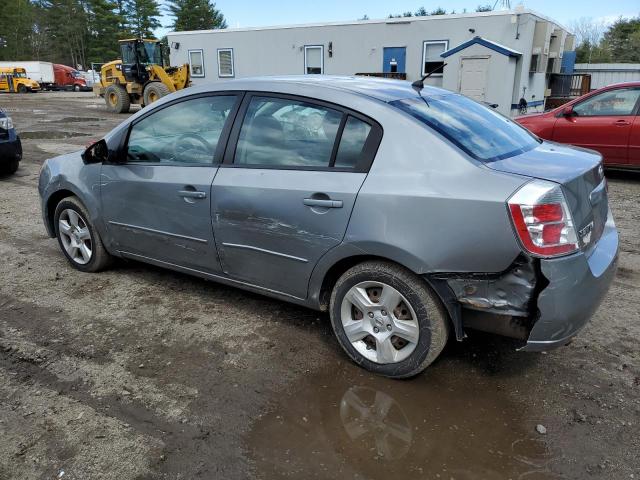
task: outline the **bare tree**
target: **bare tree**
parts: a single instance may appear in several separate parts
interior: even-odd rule
[[[592,46],[598,45],[603,36],[603,35],[607,28],[604,22],[598,22],[590,17],[582,17],[570,23],[570,27],[573,31],[576,37],[576,45],[588,44]]]

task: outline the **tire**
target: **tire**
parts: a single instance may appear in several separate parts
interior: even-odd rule
[[[330,314],[333,330],[342,348],[356,364],[374,373],[391,378],[407,378],[417,375],[435,360],[445,347],[449,333],[449,319],[440,300],[423,279],[412,272],[394,263],[382,261],[368,261],[352,267],[339,278],[333,289],[330,302]],[[345,331],[345,324],[350,327],[350,338]],[[365,313],[353,305],[364,305]]]
[[[80,92],[81,88],[80,89],[80,85],[74,85],[73,90],[75,92]]]
[[[0,168],[0,174],[6,175],[10,175],[15,173],[18,169],[19,165],[19,161],[18,159],[14,159],[1,165]]]
[[[58,203],[54,216],[54,226],[59,245],[63,253],[71,265],[78,270],[85,272],[98,272],[109,266],[114,258],[106,251],[98,233],[91,222],[88,212],[77,197],[71,196],[64,199]],[[81,230],[77,232],[85,231],[85,237],[79,236],[72,239],[73,233],[66,235],[62,230],[63,224],[73,228],[74,223],[72,212],[79,217],[75,223]],[[85,246],[89,245],[90,254],[87,256],[82,253],[82,247],[70,247],[68,246],[81,244]],[[77,242],[78,238],[83,239]]]
[[[171,93],[168,87],[162,83],[154,81],[150,83],[145,87],[143,95],[143,101],[144,105],[148,105]]]
[[[123,85],[113,84],[106,88],[104,96],[108,111],[115,113],[128,113],[130,109],[130,100],[129,95]]]
[[[19,163],[22,157],[22,149],[21,142],[18,136],[16,143],[16,148],[14,158],[8,161],[3,164],[0,164],[0,174],[9,175],[13,174],[17,171],[19,167]]]
[[[27,93],[27,87],[25,85],[21,84],[18,87],[18,93],[25,94],[23,93]]]

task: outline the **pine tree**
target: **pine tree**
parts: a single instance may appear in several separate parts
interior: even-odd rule
[[[174,17],[172,28],[176,31],[200,30],[213,29],[222,29],[227,28],[227,23],[223,15],[216,7],[215,3],[210,0],[168,0],[168,10],[170,15]]]
[[[118,4],[113,0],[87,0],[89,11],[89,19],[88,62],[102,63],[113,60],[119,55],[119,50],[117,41],[122,27],[123,20],[118,13]]]
[[[34,32],[34,21],[35,9],[29,0],[12,0],[2,6],[2,12],[0,15],[0,60],[28,60],[33,53],[31,39]]]
[[[153,30],[162,26],[159,20],[160,14],[159,3],[155,0],[127,0],[125,4],[125,10],[128,21],[128,26],[134,36],[140,38],[154,38]]]

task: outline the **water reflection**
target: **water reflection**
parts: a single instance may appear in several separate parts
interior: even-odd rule
[[[412,429],[408,419],[399,405],[392,397],[385,393],[371,388],[354,386],[348,389],[343,396],[340,405],[340,417],[345,430],[351,440],[359,442],[363,445],[374,444],[378,456],[386,460],[398,459],[406,455],[411,445],[413,438]]]
[[[429,372],[411,381],[394,381],[370,375],[344,361],[329,373],[305,379],[275,404],[273,411],[257,420],[249,439],[249,446],[256,472],[260,478],[339,478],[362,479],[394,478],[487,479],[542,479],[559,478],[548,471],[547,465],[552,456],[541,436],[535,432],[535,419],[529,417],[527,404],[517,404],[505,387],[504,378],[459,365],[457,361],[444,361],[430,367]]]

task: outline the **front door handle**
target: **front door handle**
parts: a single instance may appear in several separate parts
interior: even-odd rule
[[[632,124],[630,122],[626,120],[620,119],[621,120],[617,120],[614,124],[617,126],[627,126]]]
[[[178,192],[179,196],[186,198],[203,199],[205,199],[207,196],[206,192],[198,191],[183,190]]]
[[[322,199],[312,198],[306,198],[302,201],[304,205],[312,207],[333,208],[343,208],[343,201],[341,200]]]

